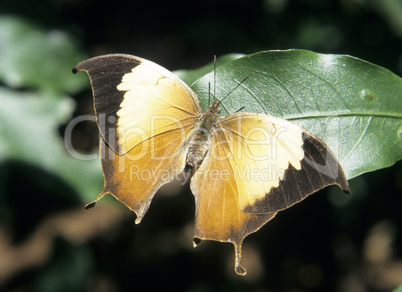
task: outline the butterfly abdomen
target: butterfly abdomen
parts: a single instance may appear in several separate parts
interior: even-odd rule
[[[186,169],[187,171],[191,169],[197,169],[204,159],[210,147],[210,137],[211,137],[210,133],[205,132],[200,129],[195,132],[189,143],[189,145],[186,162]]]

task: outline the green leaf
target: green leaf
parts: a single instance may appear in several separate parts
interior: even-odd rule
[[[87,82],[86,78],[73,76],[70,68],[87,57],[77,50],[77,45],[73,38],[66,33],[60,30],[46,30],[38,25],[21,18],[14,16],[0,16],[0,80],[9,87],[14,88],[33,88],[54,94],[55,96],[66,93],[74,93],[86,86]]]
[[[208,73],[212,71],[214,67],[214,62],[210,62],[210,63],[204,66],[197,69],[189,70],[177,70],[173,72],[173,73],[189,85],[190,85],[203,76]],[[216,66],[218,67],[226,63],[244,56],[244,54],[228,54],[218,57],[216,60]]]
[[[299,124],[325,141],[338,158],[348,179],[363,173],[390,166],[402,158],[402,79],[388,70],[357,58],[341,55],[320,54],[303,50],[289,50],[287,51],[268,51],[249,55],[222,65],[217,70],[217,99],[225,98],[236,86],[241,85],[222,103],[222,114],[227,115],[245,107],[244,112],[256,112],[281,117]],[[199,97],[201,105],[205,110],[208,105],[208,84],[213,82],[213,74],[210,73],[194,83],[192,87]],[[252,71],[253,73],[248,79],[241,83]]]

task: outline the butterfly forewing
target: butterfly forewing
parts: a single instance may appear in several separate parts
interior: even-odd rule
[[[173,74],[155,63],[129,55],[118,54],[116,55],[108,55],[92,58],[77,65],[73,70],[78,71],[86,71],[90,77],[94,98],[94,104],[98,125],[103,138],[111,149],[122,156],[144,140],[156,135],[190,125],[196,126],[196,121],[202,114],[198,99],[190,88]]]
[[[103,192],[98,196],[97,200],[109,192],[137,213],[136,223],[140,222],[148,208],[154,194],[163,185],[170,181],[183,170],[188,146],[186,142],[196,127],[202,114],[197,98],[190,88],[173,74],[155,63],[134,56],[118,54],[96,57],[82,62],[75,67],[73,71],[86,71],[90,78],[94,97],[94,105],[99,128],[102,138],[100,144],[102,165],[105,182]]]

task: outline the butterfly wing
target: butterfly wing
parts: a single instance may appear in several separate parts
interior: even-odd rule
[[[199,118],[202,113],[197,97],[189,87],[172,73],[164,68],[150,61],[134,56],[122,54],[111,54],[92,58],[80,63],[74,68],[72,72],[86,71],[90,78],[94,99],[94,105],[98,126],[103,139],[111,149],[120,155],[125,154],[145,139],[181,127],[193,124],[195,120]]]
[[[214,240],[222,242],[233,242],[235,249],[235,272],[240,275],[245,275],[246,271],[241,265],[241,248],[243,239],[249,234],[255,232],[262,226],[276,215],[276,213],[264,214],[248,214],[241,211],[239,203],[239,194],[236,180],[230,160],[225,157],[231,151],[229,145],[224,142],[226,138],[223,132],[219,132],[213,137],[211,150],[192,178],[190,187],[196,202],[196,217],[194,233],[194,243],[196,246],[197,240]]]
[[[277,212],[286,208],[301,200],[310,194],[328,185],[335,184],[339,185],[343,190],[348,191],[348,184],[341,168],[335,157],[328,148],[321,140],[297,125],[285,120],[266,115],[247,113],[237,113],[221,119],[214,131],[211,150],[198,170],[194,175],[191,182],[191,189],[196,199],[196,215],[195,238],[234,243],[236,256],[235,271],[239,274],[245,274],[246,270],[241,266],[241,248],[242,242],[247,235],[256,231],[275,216]]]
[[[242,194],[239,198],[240,209],[247,213],[268,213],[275,212],[285,209],[302,200],[307,196],[329,185],[337,185],[345,192],[349,192],[348,183],[341,167],[335,156],[323,141],[311,133],[296,124],[280,118],[261,114],[239,113],[221,119],[222,130],[231,141],[231,167],[236,170],[238,192]]]
[[[109,192],[125,204],[137,214],[136,223],[140,222],[148,208],[153,196],[162,185],[174,179],[175,175],[181,172],[185,165],[187,139],[197,125],[202,114],[197,97],[190,88],[172,73],[157,64],[134,56],[118,54],[97,57],[81,62],[72,71],[86,71],[90,78],[94,97],[94,105],[99,128],[102,138],[100,143],[102,166],[105,182],[104,189],[95,202]]]

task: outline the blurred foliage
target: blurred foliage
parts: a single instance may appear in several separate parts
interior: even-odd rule
[[[0,17],[0,25],[2,29],[0,35],[0,77],[4,84],[0,89],[0,96],[2,103],[0,107],[0,120],[3,126],[0,130],[0,162],[6,159],[12,159],[41,167],[53,174],[59,176],[72,185],[84,198],[89,199],[89,194],[95,194],[99,188],[94,185],[100,183],[98,162],[92,159],[91,163],[74,158],[67,152],[58,132],[60,125],[69,119],[74,109],[73,99],[65,95],[83,88],[86,81],[85,78],[74,78],[70,70],[66,70],[81,60],[86,56],[77,49],[72,38],[64,32],[55,30],[49,31],[41,28],[21,18],[8,16]],[[4,125],[13,125],[10,128]]]
[[[212,56],[233,53],[247,54],[268,49],[300,48],[328,53],[344,53],[364,59],[388,69],[397,74],[402,75],[401,2],[397,0],[378,1],[344,0],[312,1],[308,0],[214,1],[208,0],[188,5],[188,1],[106,1],[80,0],[3,0],[0,5],[0,291],[130,291],[136,289],[183,291],[390,291],[401,283],[402,241],[400,207],[402,200],[402,173],[401,162],[389,168],[359,176],[351,181],[352,196],[342,196],[334,189],[324,190],[280,214],[263,229],[246,240],[244,262],[250,274],[240,279],[233,275],[232,252],[226,245],[204,242],[194,251],[191,246],[194,203],[188,187],[166,186],[159,192],[141,226],[134,226],[133,214],[118,205],[104,203],[90,211],[83,212],[82,205],[97,196],[102,187],[102,176],[96,155],[98,138],[93,119],[89,81],[84,77],[71,74],[72,67],[88,56],[114,52],[129,53],[152,60],[170,69],[195,69],[211,62]],[[65,145],[63,136],[71,130],[72,145]],[[87,159],[83,160],[74,158],[69,152]],[[69,121],[78,122],[73,129]]]
[[[63,31],[56,29],[51,30],[41,27],[33,22],[16,16],[0,16],[0,26],[2,30],[0,34],[0,78],[8,87],[15,88],[26,88],[35,89],[42,92],[48,93],[49,97],[53,97],[57,98],[66,93],[73,93],[83,88],[86,80],[82,78],[73,78],[70,72],[64,70],[60,71],[60,68],[67,68],[83,59],[85,55],[77,49],[76,41],[69,35]]]

